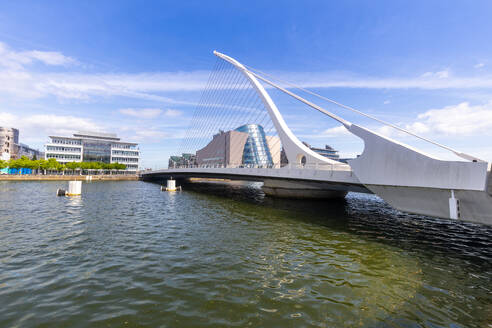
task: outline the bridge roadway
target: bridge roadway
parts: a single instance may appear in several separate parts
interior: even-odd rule
[[[148,171],[141,173],[142,180],[165,181],[171,177],[175,179],[198,178],[213,178],[262,182],[264,183],[263,188],[266,194],[279,197],[314,198],[343,197],[348,191],[368,193],[373,193],[363,185],[353,173],[349,165],[312,164],[303,166],[299,165],[287,165],[283,167],[272,168],[268,168],[256,166],[249,167],[243,166],[208,166],[177,168]]]

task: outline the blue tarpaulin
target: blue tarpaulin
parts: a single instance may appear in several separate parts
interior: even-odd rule
[[[23,168],[17,169],[13,168],[9,168],[8,170],[8,174],[32,174],[32,169],[28,168]]]

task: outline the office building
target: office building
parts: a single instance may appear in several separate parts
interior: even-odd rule
[[[138,170],[140,153],[137,143],[128,142],[122,141],[116,134],[108,133],[86,132],[78,132],[71,137],[55,136],[49,136],[50,140],[45,146],[45,159],[55,158],[59,162],[63,163],[72,162],[89,162],[118,163],[127,165],[127,171],[135,172]]]
[[[168,168],[172,168],[185,167],[189,166],[196,165],[196,156],[195,154],[187,153],[183,153],[182,156],[171,156],[168,163]]]
[[[42,152],[37,149],[32,148],[29,146],[25,144],[21,143],[19,143],[18,148],[18,152],[17,154],[18,158],[25,156],[31,159],[42,159],[45,157],[44,152]]]
[[[19,139],[19,130],[14,128],[0,127],[0,159],[5,160],[16,159],[18,155]]]
[[[328,145],[325,145],[325,148],[319,148],[313,147],[309,144],[305,142],[302,143],[315,152],[321,155],[330,159],[338,161],[339,159],[339,155],[337,150]]]

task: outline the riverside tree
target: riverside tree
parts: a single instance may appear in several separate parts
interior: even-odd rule
[[[82,170],[126,170],[126,165],[119,163],[86,162],[69,162],[65,164],[59,163],[54,157],[47,160],[42,159],[38,160],[30,159],[24,155],[20,159],[11,159],[9,162],[0,160],[0,169],[8,167],[17,169],[24,168],[29,168],[33,170],[42,170],[45,175],[47,171],[64,171],[69,170],[73,171]]]

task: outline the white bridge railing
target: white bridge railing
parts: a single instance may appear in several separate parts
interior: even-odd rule
[[[351,171],[350,165],[346,164],[341,164],[319,163],[312,164],[287,164],[282,166],[279,164],[268,165],[246,164],[230,164],[226,165],[222,164],[212,164],[190,165],[181,165],[173,167],[169,167],[168,169],[189,169],[187,168],[198,169],[202,168],[204,169],[217,168],[230,169],[228,168],[239,169],[303,169],[318,170],[341,171]]]

